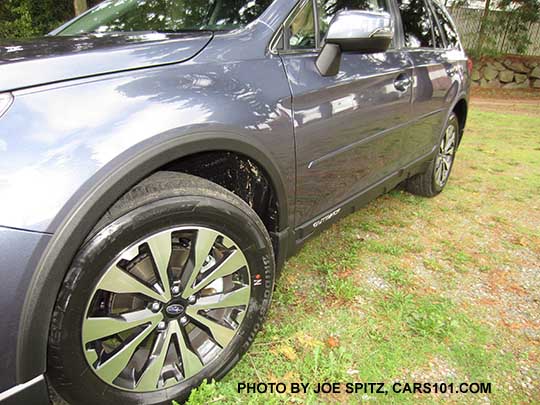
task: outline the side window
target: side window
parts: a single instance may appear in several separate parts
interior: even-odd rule
[[[292,21],[286,30],[286,40],[288,43],[288,48],[293,50],[298,49],[313,49],[317,47],[315,24],[315,19],[313,7],[313,2],[310,1],[296,16]]]
[[[398,0],[398,3],[402,19],[405,37],[405,45],[409,48],[434,48],[434,38],[432,30],[432,21],[427,6],[424,2],[424,0]]]
[[[435,14],[439,22],[446,37],[449,48],[459,48],[459,39],[455,29],[453,25],[448,16],[437,2],[433,1],[432,3]]]
[[[319,16],[320,38],[322,41],[326,35],[329,26],[333,18],[339,11],[346,10],[357,10],[379,12],[388,12],[388,6],[385,0],[317,0]]]
[[[432,18],[431,20],[432,22],[433,30],[435,45],[436,48],[443,49],[446,47],[445,44],[442,33],[441,32],[436,20],[434,16],[430,13]]]

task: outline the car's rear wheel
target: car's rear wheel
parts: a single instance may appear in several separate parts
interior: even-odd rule
[[[456,115],[452,113],[448,120],[441,139],[436,155],[430,163],[425,172],[419,174],[407,180],[406,185],[407,190],[412,193],[423,196],[432,197],[440,193],[446,185],[450,176],[453,166],[458,145],[460,129],[458,120]]]
[[[158,173],[134,188],[115,205],[103,219],[81,249],[69,270],[56,303],[50,332],[48,377],[54,390],[70,404],[170,404],[172,399],[184,400],[192,389],[208,378],[218,379],[231,369],[251,344],[269,306],[274,280],[274,260],[271,242],[264,226],[253,210],[238,197],[211,182],[191,176],[173,173]]]

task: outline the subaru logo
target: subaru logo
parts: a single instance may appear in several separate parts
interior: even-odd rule
[[[184,311],[184,306],[183,306],[179,304],[172,304],[167,307],[166,310],[167,313],[172,316],[177,316],[183,313]]]

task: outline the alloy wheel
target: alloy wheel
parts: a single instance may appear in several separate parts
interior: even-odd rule
[[[435,182],[440,188],[444,187],[449,177],[449,176],[453,161],[456,147],[457,133],[456,127],[450,123],[446,129],[445,133],[441,141],[435,164]]]
[[[82,322],[82,346],[87,361],[94,373],[107,384],[121,389],[139,392],[150,392],[175,385],[197,374],[217,358],[230,344],[241,326],[250,301],[249,267],[245,256],[234,241],[218,231],[202,227],[182,227],[156,233],[139,242],[120,253],[98,282],[92,294]]]

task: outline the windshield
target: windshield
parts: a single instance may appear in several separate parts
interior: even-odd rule
[[[108,0],[100,4],[65,28],[56,35],[66,36],[90,33],[127,32],[142,31],[175,32],[210,30],[215,31],[236,29],[244,26],[256,19],[268,7],[272,0]]]

